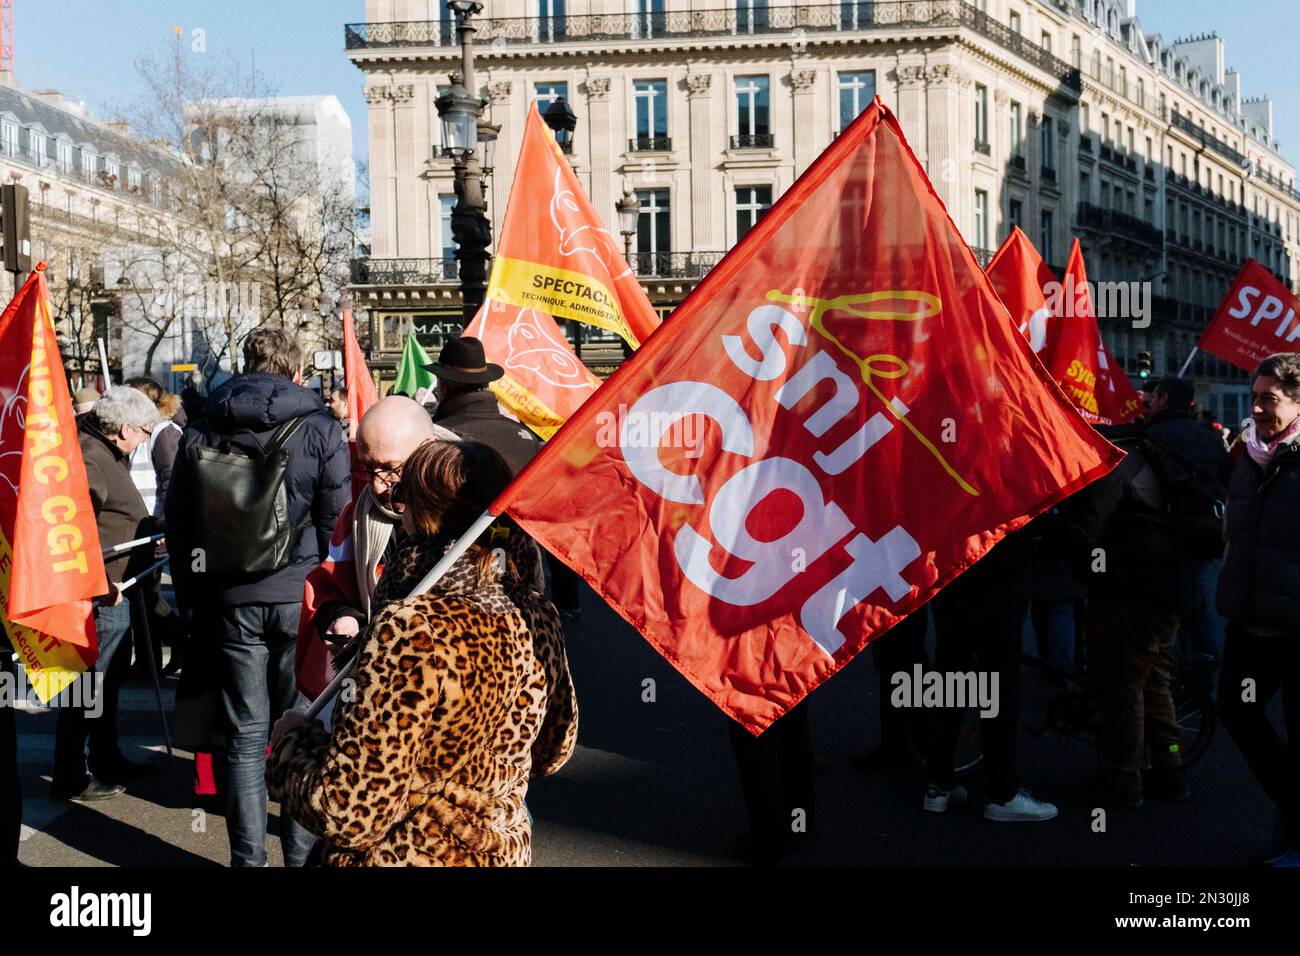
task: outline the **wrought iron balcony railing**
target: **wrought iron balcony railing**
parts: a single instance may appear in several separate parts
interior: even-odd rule
[[[1118,210],[1110,209],[1087,202],[1079,202],[1077,209],[1077,221],[1080,228],[1090,228],[1131,238],[1146,246],[1158,247],[1162,240],[1162,233],[1160,229],[1140,218]]]
[[[722,252],[703,251],[705,252],[637,252],[633,254],[631,264],[639,277],[648,278],[667,278],[702,279],[726,254]]]
[[[1040,171],[1041,179],[1045,182],[1055,183],[1057,180],[1057,174],[1054,168],[1046,166],[1041,166]]]
[[[991,154],[991,146],[989,142],[985,141],[979,141],[977,140],[974,145],[976,151],[986,156]]]
[[[1209,133],[1194,122],[1189,117],[1177,112],[1172,112],[1169,120],[1172,126],[1198,140],[1204,146],[1218,153],[1238,167],[1242,166],[1247,162],[1246,157],[1228,144]]]
[[[760,11],[734,5],[727,9],[665,11],[648,15],[640,13],[580,14],[546,18],[476,18],[476,43],[488,48],[510,45],[568,42],[624,42],[787,34],[793,42],[808,43],[821,34],[897,29],[942,28],[968,28],[1056,77],[1058,81],[1076,91],[1082,90],[1080,71],[964,0],[861,0],[857,2],[773,7]],[[460,44],[451,20],[419,21],[355,23],[345,25],[345,45],[348,51],[413,47],[455,48]]]
[[[761,134],[746,134],[734,135],[730,137],[730,148],[734,150],[769,148],[774,148],[774,135],[769,133]]]
[[[379,259],[374,258],[354,259],[351,263],[351,282],[360,285],[391,285],[400,286],[444,284],[457,282],[459,277],[459,262],[454,258],[445,257],[428,259],[411,258]]]
[[[1081,134],[1079,142],[1079,148],[1080,152],[1093,153],[1093,139],[1091,134]]]
[[[1026,170],[1027,166],[1025,157],[1022,155],[1013,155],[1010,159],[1010,163],[1011,167],[1022,172]]]
[[[639,136],[629,140],[628,152],[667,152],[672,150],[672,139],[668,136]]]

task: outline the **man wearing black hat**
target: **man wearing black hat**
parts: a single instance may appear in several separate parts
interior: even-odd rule
[[[483,443],[500,453],[514,474],[518,474],[541,447],[540,440],[524,425],[503,415],[499,409],[496,397],[486,386],[505,374],[501,366],[487,362],[481,341],[473,337],[452,338],[445,344],[436,362],[424,367],[437,377],[436,393],[438,404],[433,416],[433,421],[467,439]]]

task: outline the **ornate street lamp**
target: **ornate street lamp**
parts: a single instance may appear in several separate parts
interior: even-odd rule
[[[434,101],[442,123],[446,150],[452,155],[457,202],[452,211],[451,225],[459,267],[458,272],[463,305],[463,319],[468,325],[482,304],[486,287],[488,250],[491,243],[491,230],[486,214],[483,178],[477,148],[481,133],[480,117],[486,102],[472,92],[476,87],[473,66],[473,36],[476,31],[471,19],[482,10],[482,3],[475,0],[450,0],[448,6],[457,18],[457,28],[462,50],[462,70],[459,78],[453,76],[451,89]]]
[[[555,137],[563,152],[567,153],[571,151],[574,131],[576,127],[576,116],[569,107],[564,97],[557,97],[551,104],[542,117],[547,126],[554,132]]]
[[[625,256],[635,275],[637,269],[633,259],[632,245],[638,226],[640,214],[640,202],[632,191],[625,190],[623,196],[616,204],[620,232],[624,239],[625,247]]]

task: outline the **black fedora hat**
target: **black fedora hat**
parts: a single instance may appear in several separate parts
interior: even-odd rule
[[[441,351],[437,361],[423,367],[438,377],[462,384],[487,384],[504,376],[503,367],[486,361],[483,345],[478,338],[462,336],[448,340]]]

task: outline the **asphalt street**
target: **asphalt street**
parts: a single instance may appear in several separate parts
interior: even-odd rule
[[[1021,784],[1061,806],[1057,819],[1037,824],[992,823],[981,817],[981,779],[970,781],[971,801],[940,816],[923,812],[920,771],[870,774],[852,768],[850,758],[875,746],[878,678],[867,652],[811,696],[810,718],[821,769],[816,777],[818,839],[788,859],[789,864],[899,866],[970,865],[1040,865],[1237,866],[1246,862],[1272,825],[1271,807],[1221,727],[1208,754],[1189,772],[1193,800],[1181,805],[1151,802],[1138,811],[1109,811],[1104,832],[1097,832],[1092,805],[1067,795],[1093,777],[1097,763],[1092,742],[1035,735],[1022,728],[1039,725],[1052,688],[1033,674],[1026,675],[1020,747]],[[560,775],[532,784],[527,801],[535,819],[535,866],[628,866],[737,865],[733,842],[746,828],[744,808],[724,715],[680,676],[638,635],[590,592],[585,592],[582,618],[568,627],[568,648],[581,709],[580,747]],[[124,751],[133,758],[159,754],[163,770],[110,800],[87,805],[52,800],[48,795],[55,726],[54,712],[26,710],[18,716],[25,801],[21,862],[35,866],[225,865],[229,850],[220,808],[192,796],[192,754],[165,755],[152,689],[146,680],[124,689],[121,718]],[[268,839],[271,865],[280,864],[278,840]],[[645,701],[646,679],[654,680],[654,702]],[[278,807],[271,806],[271,829],[276,827]],[[176,682],[165,689],[169,708]]]

